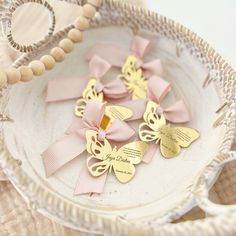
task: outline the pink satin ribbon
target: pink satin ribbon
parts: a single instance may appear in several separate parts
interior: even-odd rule
[[[163,72],[163,69],[162,64],[160,59],[156,59],[152,61],[148,62],[143,61],[144,57],[148,52],[151,47],[151,43],[150,41],[139,36],[135,36],[129,50],[126,50],[110,44],[98,44],[93,47],[88,53],[86,57],[88,61],[89,60],[90,60],[95,56],[93,55],[97,55],[103,58],[111,64],[112,66],[120,68],[123,66],[128,56],[133,55],[137,57],[138,61],[136,65],[137,68],[141,68],[143,72],[145,78],[148,79],[151,75],[161,76]]]
[[[131,119],[129,120],[135,120],[142,119],[144,113],[146,109],[147,101],[151,100],[159,104],[157,111],[156,111],[158,115],[164,114],[165,117],[169,122],[174,123],[183,123],[188,122],[192,119],[191,118],[190,114],[184,102],[181,100],[178,101],[169,107],[165,108],[164,108],[160,105],[165,97],[171,89],[171,87],[169,83],[155,76],[153,76],[149,78],[148,87],[148,99],[144,100],[129,101],[127,102],[121,103],[121,105],[125,106],[133,111],[133,115]]]
[[[90,71],[89,75],[84,77],[72,78],[56,80],[52,80],[48,82],[46,100],[48,102],[54,102],[72,99],[75,99],[81,97],[84,90],[88,83],[89,79],[96,79],[97,81],[95,90],[98,92],[103,92],[104,96],[109,99],[119,99],[123,98],[128,95],[126,88],[121,79],[117,77],[112,81],[106,84],[101,83],[101,78],[110,70],[111,66],[108,62],[97,56],[94,56],[89,63],[89,71]]]
[[[101,103],[96,101],[90,100],[87,104],[85,109],[83,119],[76,118],[71,125],[67,131],[67,135],[50,146],[47,150],[43,152],[42,157],[44,165],[45,171],[47,177],[52,175],[59,169],[76,157],[83,153],[86,149],[86,140],[85,136],[86,130],[90,129],[98,131],[98,135],[101,135],[101,138],[105,138],[111,141],[119,142],[123,142],[128,140],[134,136],[135,132],[129,125],[127,125],[124,121],[118,120],[113,121],[105,132],[100,130],[99,126],[102,119],[105,113],[105,103]],[[75,194],[81,194],[93,192],[100,193],[102,192],[106,180],[105,176],[98,177],[94,178],[88,173],[87,167],[83,168],[87,170],[82,170],[75,190]]]

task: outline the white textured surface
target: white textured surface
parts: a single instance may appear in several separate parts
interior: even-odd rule
[[[236,21],[236,16],[235,12],[236,8],[236,1],[234,0],[176,0],[146,0],[148,7],[156,11],[160,14],[164,15],[184,25],[196,33],[203,38],[213,47],[221,54],[224,59],[236,69],[236,27],[235,29]]]
[[[84,53],[96,42],[112,42],[118,45],[128,48],[133,37],[131,32],[127,29],[120,30],[115,27],[110,28],[96,29],[86,33],[84,43],[77,46],[74,52],[67,58],[63,64],[57,66],[56,69],[27,84],[20,84],[12,89],[10,95],[9,114],[16,122],[5,125],[5,141],[12,155],[23,162],[22,167],[38,182],[53,189],[68,200],[84,206],[89,209],[99,210],[102,214],[117,215],[131,219],[141,219],[146,222],[161,215],[168,213],[170,209],[186,199],[187,200],[192,188],[203,169],[212,159],[217,152],[219,144],[222,138],[220,129],[213,129],[212,124],[216,118],[215,111],[220,103],[217,93],[213,85],[203,90],[202,85],[207,74],[205,70],[194,58],[184,51],[180,58],[176,56],[176,45],[171,41],[158,37],[154,37],[156,44],[150,58],[158,57],[163,60],[165,71],[164,78],[170,81],[173,85],[173,93],[167,97],[166,102],[170,103],[180,98],[184,99],[191,109],[193,121],[187,125],[200,131],[202,137],[188,149],[183,151],[180,156],[171,160],[167,160],[161,157],[158,150],[151,164],[147,165],[142,164],[137,167],[137,176],[128,184],[122,185],[110,174],[104,192],[101,196],[90,196],[73,197],[73,191],[80,169],[85,157],[76,159],[62,169],[54,176],[45,181],[44,172],[40,155],[48,145],[63,135],[71,120],[74,101],[47,106],[44,101],[46,82],[50,79],[75,75],[83,75],[87,73],[87,65],[83,63]]]

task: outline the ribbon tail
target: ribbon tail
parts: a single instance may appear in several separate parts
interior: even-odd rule
[[[153,158],[153,157],[155,154],[157,150],[158,146],[155,142],[151,142],[150,144],[149,142],[148,149],[145,154],[142,160],[143,162],[147,164],[150,163]]]
[[[97,193],[99,194],[103,192],[104,188],[104,187],[108,173],[109,172],[106,172],[102,175],[98,177],[93,177],[89,172],[86,166],[84,166],[80,174],[75,188],[74,195],[79,195],[91,193]]]
[[[98,44],[96,45],[90,49],[86,56],[86,59],[89,61],[96,55],[102,58],[113,66],[118,68],[122,67],[126,60],[129,55],[129,54],[128,50],[127,53],[125,50],[110,44]]]
[[[45,170],[46,177],[48,177],[55,173],[56,171],[72,160],[76,157],[83,153],[86,149],[86,143],[84,139],[75,133],[74,134],[66,135],[66,136],[50,146],[47,150],[43,152],[42,157]]]
[[[57,79],[49,81],[47,87],[46,102],[54,102],[72,99],[78,98],[82,96],[83,91],[86,86],[88,82],[88,79],[86,78],[72,78],[68,79]]]
[[[181,99],[179,102],[178,100],[175,104],[170,107],[166,109],[164,109],[164,115],[167,120],[173,123],[182,123],[189,122],[191,120],[191,116],[185,104]]]
[[[111,68],[111,64],[107,61],[96,55],[90,60],[89,64],[90,72],[91,79],[92,77],[96,77],[94,78],[99,79],[103,77],[110,69]]]
[[[75,133],[79,133],[81,134],[86,132],[84,131],[86,128],[84,124],[81,119],[82,118],[77,118],[77,117],[73,119],[71,124],[70,125],[67,129],[65,133],[66,134],[71,134],[77,132]]]

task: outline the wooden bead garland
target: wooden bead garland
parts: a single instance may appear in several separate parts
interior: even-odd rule
[[[45,67],[43,63],[44,62],[42,62],[38,60],[36,60],[32,61],[29,65],[29,66],[32,70],[33,74],[36,76],[42,75],[45,71]]]
[[[96,12],[96,8],[93,6],[89,4],[85,4],[83,7],[83,15],[88,18],[90,18],[94,17],[94,16]]]
[[[45,55],[41,57],[40,61],[43,62],[44,65],[46,70],[50,70],[55,66],[55,62],[56,63],[54,58],[50,55]]]
[[[6,70],[7,78],[7,83],[10,84],[14,84],[20,81],[21,77],[21,74],[19,70],[15,68],[10,68]]]
[[[74,24],[76,28],[82,31],[87,30],[89,27],[89,21],[86,17],[82,16],[80,16],[75,20]]]
[[[82,41],[82,34],[80,30],[74,28],[72,29],[68,32],[68,38],[74,42],[75,43],[80,43],[78,42]]]
[[[50,55],[54,58],[56,62],[62,62],[64,60],[65,56],[64,49],[63,51],[60,47],[56,47],[52,49],[50,53]]]
[[[0,70],[0,86],[1,88],[7,85],[7,75],[5,71],[4,70]]]
[[[65,57],[65,53],[70,53],[74,47],[74,43],[78,43],[82,41],[82,31],[83,31],[89,28],[90,24],[89,20],[96,14],[96,7],[100,6],[103,0],[88,0],[88,3],[82,7],[82,15],[78,16],[74,23],[74,27],[67,33],[67,38],[60,40],[59,46],[55,47],[51,50],[50,55],[46,55],[42,56],[40,60],[35,60],[31,62],[28,66],[23,65],[18,68],[9,68],[4,70],[0,70],[0,89],[8,84],[14,84],[20,81],[25,82],[32,80],[33,75],[38,76],[44,74],[45,70],[49,70],[54,67],[56,62],[58,63],[63,61]],[[51,9],[49,4],[45,3],[44,7]],[[52,28],[51,26],[50,33],[54,28],[54,23]],[[24,49],[21,50],[25,51],[25,47]],[[30,52],[32,50],[29,48]]]
[[[23,65],[19,67],[19,70],[21,74],[21,81],[23,82],[27,82],[31,80],[32,80],[33,76],[33,72],[31,68],[27,66]]]
[[[59,46],[63,49],[65,53],[69,53],[73,50],[74,46],[74,44],[70,39],[66,38],[67,39],[62,39],[59,44]]]

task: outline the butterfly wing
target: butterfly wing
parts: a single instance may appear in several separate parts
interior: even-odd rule
[[[85,106],[86,108],[86,100],[84,99],[78,99],[76,102],[74,109],[74,114],[78,117],[83,117]]]
[[[113,169],[118,180],[122,183],[126,183],[130,181],[133,177],[135,173],[135,164],[139,164],[141,162],[144,155],[147,149],[148,145],[144,142],[140,141],[136,141],[125,145],[119,149],[116,153],[116,160],[113,161]]]
[[[92,176],[97,177],[102,175],[109,169],[110,165],[110,161],[107,159],[108,160],[98,161],[98,159],[93,156],[90,156],[87,160],[87,165],[88,169]]]
[[[110,119],[111,117],[111,122],[113,122],[113,121],[118,119],[121,120],[126,120],[132,117],[133,115],[133,111],[130,109],[123,106],[109,105],[107,106],[106,107],[105,113]]]
[[[170,126],[166,126],[161,129],[160,134],[160,149],[163,156],[167,158],[172,158],[176,156],[181,152],[181,148],[183,147],[185,148],[190,146],[192,142],[193,142],[199,137],[199,133],[195,130],[190,128],[182,127],[177,127],[171,128]]]
[[[99,141],[97,136],[97,132],[93,130],[87,130],[86,133],[87,148],[87,152],[93,156],[94,156],[94,158],[101,160],[105,160],[108,154],[109,154],[112,152],[112,148],[109,142],[105,139],[103,141]]]
[[[92,155],[87,159],[87,165],[88,169],[92,176],[98,177],[99,176],[103,174],[108,170],[111,165],[111,164],[110,160],[105,157],[112,152],[112,148],[109,142],[105,139],[103,140],[105,141],[99,141],[97,136],[97,132],[93,130],[89,130],[86,132],[87,148],[87,152]]]
[[[138,60],[137,59],[135,56],[129,56],[126,62],[122,68],[122,75],[125,81],[124,83],[128,91],[128,92],[132,94],[132,98],[133,100],[140,99],[145,99],[147,96],[147,81],[144,79],[143,74],[141,69],[137,69],[136,66],[135,66]]]
[[[126,76],[127,74],[127,76],[131,73],[136,69],[135,66],[135,65],[137,62],[137,58],[134,56],[129,56],[126,61],[124,65],[123,65],[121,70],[122,74]]]
[[[146,99],[147,97],[147,82],[144,78],[140,77],[138,78],[136,78],[138,79],[134,81],[130,84],[133,84],[133,89],[132,98],[133,100],[142,99]]]
[[[87,101],[92,99],[94,100],[101,101],[102,103],[103,99],[103,93],[97,93],[95,88],[96,84],[96,80],[94,79],[90,79],[86,87],[83,92],[82,97],[82,99],[78,99],[76,102],[76,104],[74,110],[74,114],[78,117],[83,117],[84,111],[84,110],[86,106]]]
[[[141,123],[139,127],[139,137],[142,141],[147,142],[157,141],[158,143],[159,137],[159,132],[157,131],[153,131],[149,126],[147,123]]]
[[[198,131],[194,129],[186,127],[176,127],[172,129],[174,129],[175,135],[179,145],[182,147],[186,148],[190,146],[193,142],[197,140],[200,136]]]
[[[158,142],[160,137],[159,132],[160,128],[166,125],[166,121],[164,115],[162,115],[159,119],[159,117],[156,112],[158,105],[155,103],[151,101],[150,100],[147,104],[147,105],[143,118],[145,122],[141,123],[139,127],[139,136],[142,141],[149,142],[154,141]]]
[[[96,88],[96,83],[97,83],[96,79],[90,79],[84,91],[83,92],[82,96],[86,101],[89,100],[93,100],[91,99],[99,101],[101,101],[102,103],[103,99],[103,93],[97,93]]]
[[[147,104],[147,106],[144,114],[143,117],[144,120],[153,131],[158,131],[162,126],[166,125],[166,121],[164,115],[160,115],[162,116],[160,118],[157,113],[158,104],[152,101],[149,101]]]

